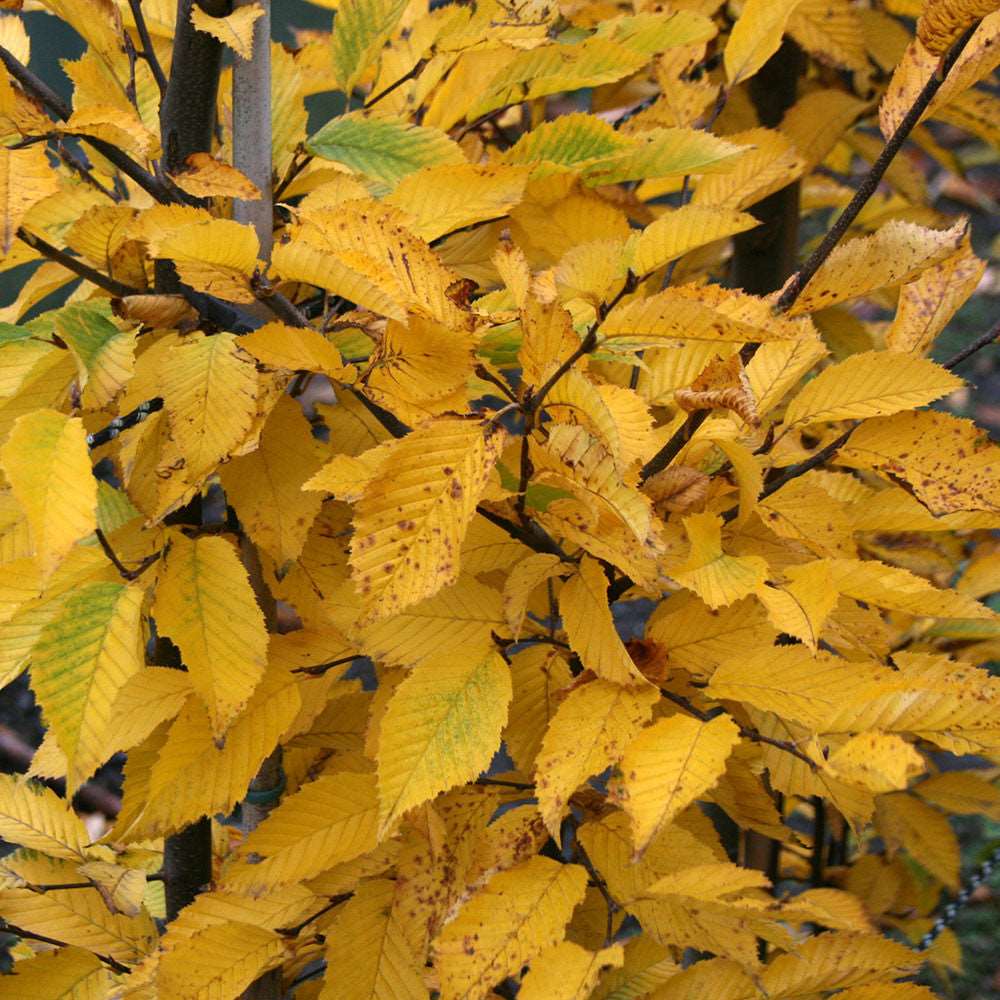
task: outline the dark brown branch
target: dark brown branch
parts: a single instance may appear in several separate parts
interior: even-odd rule
[[[531,783],[513,781],[513,780],[498,779],[487,777],[481,777],[476,780],[476,784],[482,786],[489,786],[506,787],[524,791],[534,791],[535,785]]]
[[[410,70],[380,92],[375,96],[366,101],[363,106],[365,110],[369,109],[391,94],[399,87],[408,81],[415,78],[427,64],[427,58],[421,58],[417,62]]]
[[[145,18],[142,9],[142,0],[128,0],[135,21],[137,33],[143,48],[138,54],[146,60],[159,89],[161,97],[165,94],[168,83],[167,79],[156,55]]]
[[[570,562],[574,561],[550,535],[539,525],[533,521],[529,521],[527,525],[520,525],[490,510],[482,505],[478,505],[477,512],[484,518],[503,530],[514,539],[521,542],[536,552],[553,554],[565,561]]]
[[[791,279],[775,304],[776,312],[785,312],[791,307],[853,223],[867,202],[875,192],[885,172],[924,113],[979,25],[978,21],[964,32],[942,59],[937,71],[929,79],[885,145],[879,156],[861,182],[852,199],[833,225],[820,245]]]
[[[291,672],[304,674],[310,676],[321,676],[333,668],[364,658],[364,654],[354,654],[341,657],[325,663],[306,667],[293,668]]]
[[[979,351],[998,341],[1000,337],[1000,319],[989,330],[943,363],[943,367],[952,370]]]
[[[16,234],[21,240],[44,256],[79,276],[117,297],[140,294],[140,291],[101,273],[77,258],[54,246],[20,226]]]
[[[296,925],[284,928],[277,929],[277,933],[283,937],[293,938],[297,936],[304,928],[352,897],[353,893],[346,893],[330,897],[329,902],[320,909]]]
[[[120,197],[117,192],[105,187],[93,174],[82,159],[74,152],[65,146],[60,139],[55,143],[55,150],[60,159],[71,169],[78,174],[81,178],[114,202],[120,202]]]
[[[69,946],[67,942],[34,932],[20,927],[0,918],[0,930],[17,936],[23,939],[32,940],[62,948]],[[131,971],[129,967],[108,956],[93,952],[97,958],[115,972],[121,974],[127,974]]]
[[[596,869],[579,839],[575,839],[574,844],[574,853],[588,873],[590,880],[599,891],[605,902],[607,913],[604,945],[605,949],[612,944],[614,936],[614,915],[623,909],[611,893],[604,879]]]

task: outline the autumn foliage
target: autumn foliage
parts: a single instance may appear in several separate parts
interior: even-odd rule
[[[683,1000],[917,1000],[933,995],[914,975],[959,966],[959,944],[934,918],[961,886],[953,814],[1000,814],[1000,687],[984,665],[997,656],[1000,618],[984,600],[1000,588],[1000,449],[973,423],[932,405],[964,386],[954,369],[997,330],[942,364],[927,355],[984,274],[965,220],[936,212],[911,149],[956,166],[927,123],[939,120],[995,143],[998,99],[985,88],[1000,60],[997,2],[917,0],[680,0],[658,3],[340,0],[330,28],[271,48],[271,193],[234,165],[234,69],[220,71],[210,147],[182,154],[164,123],[186,36],[250,64],[260,3],[223,15],[192,1],[41,0],[86,40],[66,103],[27,69],[31,41],[17,12],[0,20],[1,268],[31,264],[0,319],[0,683],[27,671],[48,728],[27,776],[0,775],[0,835],[18,848],[0,861],[0,919],[18,940],[0,998],[234,999],[250,986],[300,1000]],[[68,801],[107,760],[125,752],[122,809],[96,841]],[[306,98],[337,92],[345,111],[308,129]],[[186,849],[210,865],[187,896],[174,865]],[[254,228],[234,206],[273,201],[273,229]],[[771,107],[781,73],[790,93],[784,107]]]

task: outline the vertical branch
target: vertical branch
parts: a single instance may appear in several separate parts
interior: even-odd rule
[[[236,56],[233,73],[233,149],[234,163],[261,191],[260,199],[253,201],[235,200],[234,217],[237,221],[253,224],[260,243],[260,257],[265,260],[269,259],[272,239],[272,173],[270,27],[270,0],[234,0],[237,7],[256,2],[263,7],[264,14],[255,22],[251,57],[248,61]]]

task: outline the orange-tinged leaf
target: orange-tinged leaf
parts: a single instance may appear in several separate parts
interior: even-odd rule
[[[36,204],[59,190],[59,177],[49,164],[43,145],[36,145],[21,149],[3,148],[0,152],[0,208],[3,224],[0,248],[5,255],[10,251],[17,231],[29,210]]]
[[[503,433],[479,421],[444,418],[430,422],[396,443],[383,470],[373,479],[356,507],[350,563],[352,576],[362,599],[362,624],[386,617],[432,595],[459,577],[461,542],[503,444]]]
[[[187,157],[185,169],[170,177],[174,184],[182,190],[196,198],[221,197],[229,197],[244,200],[257,200],[262,196],[258,187],[238,169],[204,152],[194,152]]]
[[[792,316],[817,310],[886,287],[911,281],[923,271],[943,261],[958,249],[967,231],[967,224],[963,219],[947,230],[930,229],[911,222],[894,220],[887,223],[870,236],[854,239],[840,245],[833,251],[806,286],[789,311]]]
[[[90,839],[82,822],[71,810],[66,801],[44,786],[33,782],[18,781],[13,775],[0,775],[0,834],[6,841],[55,857],[78,862],[84,858],[86,845]]]
[[[284,945],[281,937],[273,931],[241,922],[229,922],[211,926],[178,943],[161,957],[156,974],[157,989],[160,995],[190,998],[194,1000],[211,1000],[218,997],[236,997],[266,970],[279,964],[284,956]]]
[[[328,972],[318,1000],[425,1000],[430,994],[422,979],[423,957],[414,954],[407,939],[398,904],[395,900],[397,881],[388,879],[365,880],[344,907],[337,911],[337,919],[325,932],[327,940],[326,955]]]
[[[394,691],[382,722],[378,749],[379,831],[382,836],[403,813],[453,786],[472,779],[487,768],[498,747],[512,693],[510,671],[500,655],[493,651],[477,657],[456,653],[452,658],[414,669]]]
[[[193,686],[207,707],[215,735],[221,736],[245,705],[262,676],[266,661],[267,639],[262,612],[258,606],[246,572],[233,546],[221,537],[206,536],[191,540],[176,530],[170,534],[169,549],[163,558],[164,570],[157,587],[153,611],[160,633],[170,637],[178,646],[191,675]]]
[[[617,633],[607,601],[608,580],[598,560],[585,555],[580,564],[579,572],[564,585],[559,596],[559,605],[570,646],[579,657],[585,668],[592,670],[599,677],[617,684],[645,686],[647,682],[635,666]]]
[[[235,51],[237,55],[248,61],[251,57],[255,21],[264,15],[264,8],[259,3],[242,4],[226,16],[213,16],[196,4],[191,7],[191,22],[199,30],[209,33]]]
[[[586,872],[581,866],[558,863],[548,858],[536,856],[516,867],[499,873],[470,898],[439,935],[434,945],[435,965],[441,977],[441,1000],[482,1000],[494,985],[563,939],[565,926],[574,908],[583,898],[586,886]]]
[[[931,361],[890,351],[871,351],[853,355],[839,364],[829,367],[808,383],[789,403],[785,416],[785,427],[803,426],[822,421],[885,416],[924,405],[962,386],[963,380]]]
[[[114,710],[115,697],[128,680],[142,669],[142,634],[140,614],[144,596],[141,587],[114,582],[95,582],[76,588],[66,597],[56,616],[44,626],[32,655],[32,683],[49,724],[67,758],[67,787],[73,791],[116,751],[115,733],[118,723]]]
[[[519,996],[523,1000],[574,1000],[589,996],[603,970],[620,967],[624,958],[622,945],[612,945],[597,952],[588,951],[572,941],[567,940],[544,952],[535,959],[523,980]]]
[[[588,778],[617,763],[626,747],[649,720],[654,705],[659,699],[659,693],[652,687],[631,690],[605,680],[599,679],[572,690],[561,703],[547,728],[535,765],[535,785],[541,813],[551,835],[559,842],[561,820],[567,808],[569,797]]]
[[[709,790],[724,772],[727,758],[740,737],[738,727],[727,715],[705,722],[679,714],[658,721],[644,730],[627,747],[620,764],[624,797],[623,805],[631,821],[636,855],[641,856],[655,836],[697,798]]]
[[[96,527],[97,482],[92,473],[83,424],[80,420],[49,409],[37,409],[18,418],[0,452],[0,464],[14,495],[27,517],[35,555],[46,575],[50,575],[77,541],[91,534]]]
[[[728,605],[754,592],[763,584],[767,571],[767,562],[759,556],[729,556],[723,551],[721,542],[722,518],[707,512],[684,517],[684,526],[690,542],[690,550],[686,561],[671,574],[682,585],[691,589],[712,608]]]
[[[338,864],[353,860],[376,846],[377,801],[375,776],[368,774],[346,772],[324,775],[304,785],[294,794],[285,798],[241,846],[235,858],[222,873],[222,889],[257,895],[273,892],[278,887],[310,878]]]
[[[0,1000],[23,1000],[27,995],[42,1000],[104,1000],[110,986],[109,973],[97,957],[84,949],[76,947],[66,947],[55,951],[46,952],[17,962],[10,974],[0,978]]]

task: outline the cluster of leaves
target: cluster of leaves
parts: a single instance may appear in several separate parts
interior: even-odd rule
[[[0,20],[4,270],[40,259],[0,326],[0,682],[28,670],[48,728],[28,777],[65,777],[70,794],[117,752],[127,752],[122,813],[97,844],[54,791],[12,776],[0,782],[0,835],[21,847],[3,859],[0,915],[23,940],[0,996],[233,997],[270,969],[299,1000],[688,997],[919,1000],[917,943],[943,890],[958,888],[958,847],[946,813],[1000,813],[991,772],[936,773],[941,753],[1000,755],[1000,686],[980,665],[997,654],[1000,618],[981,600],[1000,588],[1000,452],[972,423],[926,407],[964,384],[925,354],[983,275],[964,222],[940,217],[914,164],[892,156],[816,265],[767,298],[721,284],[734,241],[758,225],[753,206],[797,181],[803,217],[823,219],[853,199],[852,168],[908,132],[922,113],[995,141],[998,98],[979,87],[1000,61],[997,3],[932,0],[917,36],[895,15],[919,14],[919,2],[681,0],[647,5],[341,0],[330,31],[272,50],[276,246],[265,264],[256,231],[230,218],[232,200],[261,196],[231,160],[230,70],[221,76],[218,143],[171,176],[158,170],[160,65],[169,65],[175,3],[43,0],[88,42],[82,57],[63,64],[75,91],[64,109],[25,73],[30,42],[17,15]],[[160,932],[163,839],[212,816],[213,883]],[[749,84],[787,36],[805,56],[797,99],[775,128],[760,125]],[[286,785],[277,808],[248,836],[223,823],[278,746]],[[258,7],[217,18],[196,7],[193,24],[247,56]],[[307,138],[305,98],[337,89],[349,108]],[[624,642],[615,619],[655,602],[642,639]],[[955,161],[920,124],[911,138],[947,168]],[[23,321],[46,295],[73,285],[65,305]],[[182,286],[169,294],[156,281],[168,261]],[[931,953],[946,966],[957,958],[946,934]],[[762,838],[774,857],[766,873],[751,855]],[[780,898],[769,889],[777,877],[806,890]],[[178,650],[185,671],[156,665]]]

